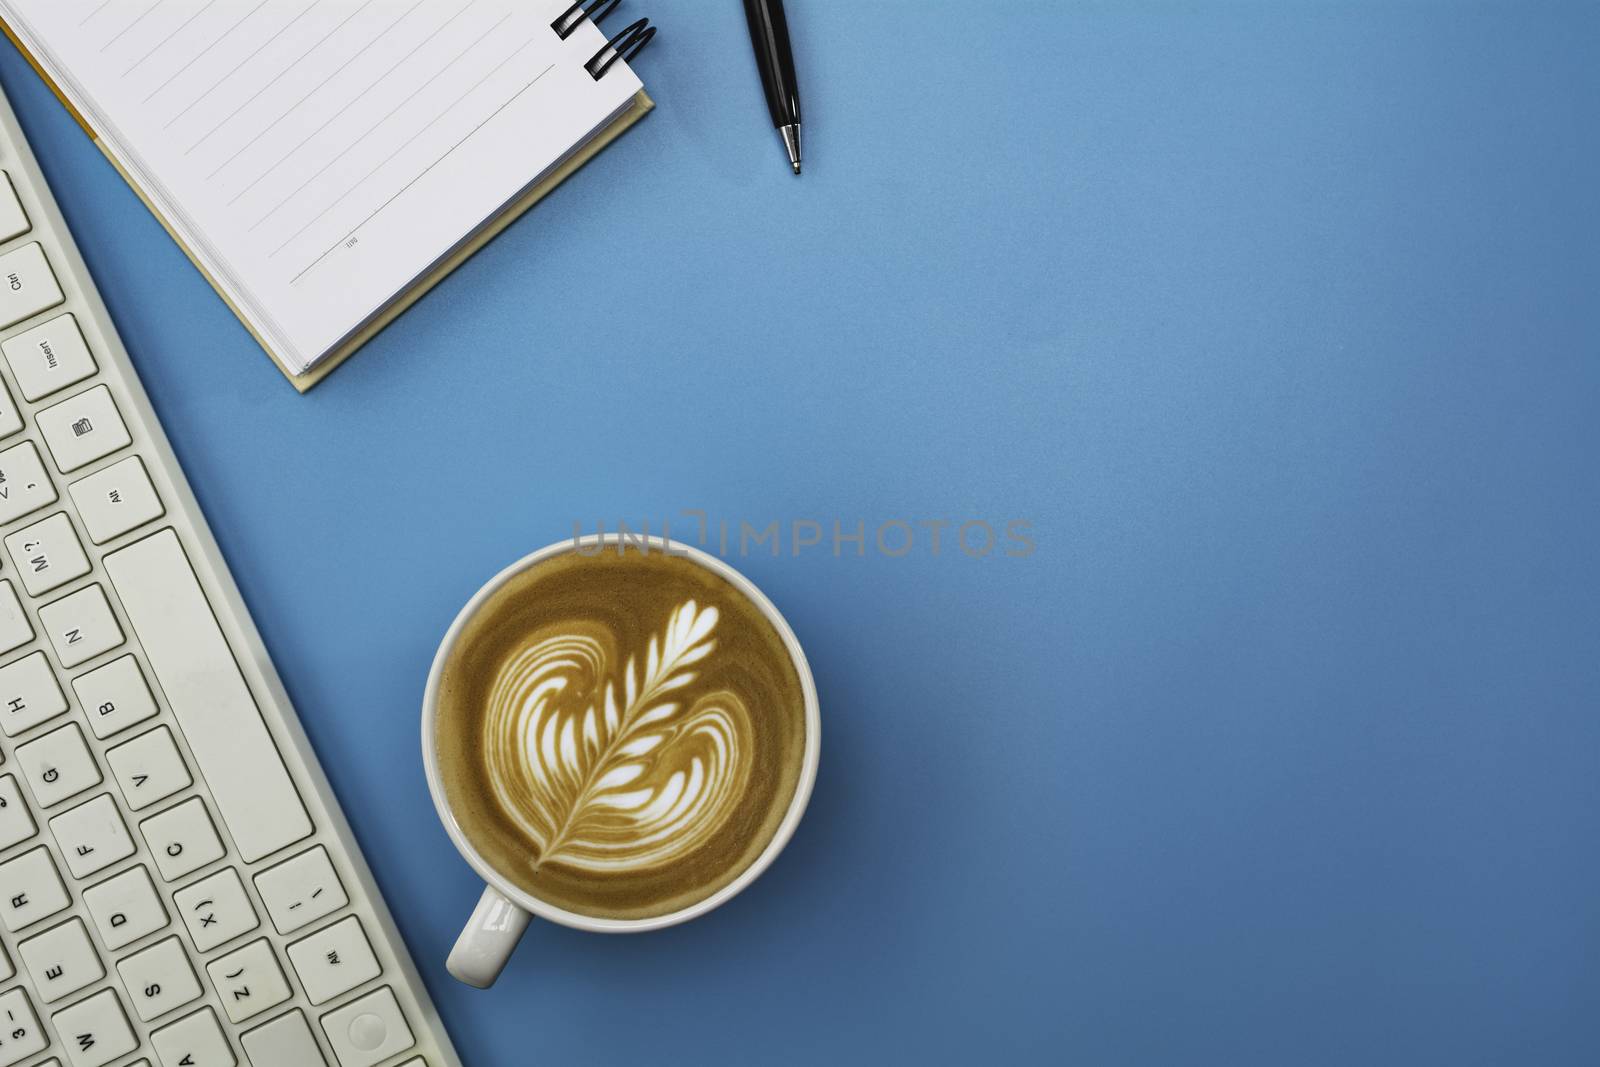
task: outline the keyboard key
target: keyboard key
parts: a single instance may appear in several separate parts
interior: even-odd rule
[[[107,762],[131,810],[140,810],[182,790],[192,783],[191,777],[169,729],[162,726],[106,752]]]
[[[151,1034],[151,1039],[162,1067],[236,1067],[237,1061],[230,1048],[213,1010],[207,1007]]]
[[[131,438],[107,386],[100,385],[38,412],[36,422],[60,472],[69,473],[128,445]]]
[[[33,639],[34,632],[26,614],[23,610],[15,590],[9,580],[0,580],[0,654],[11,651]]]
[[[39,242],[33,242],[0,257],[0,329],[6,328],[63,302],[63,294]]]
[[[326,1067],[326,1062],[302,1011],[296,1010],[243,1034],[242,1043],[252,1067]]]
[[[141,1021],[147,1022],[198,999],[204,991],[177,937],[170,937],[117,963],[117,968],[135,1013]]]
[[[8,437],[22,429],[24,421],[20,410],[12,399],[4,384],[0,382],[0,438]]]
[[[371,1067],[413,1046],[416,1041],[390,987],[384,987],[321,1017],[321,1024],[338,1059],[340,1067]]]
[[[136,847],[112,798],[105,793],[51,819],[50,824],[70,873],[76,878],[84,878],[133,854]]]
[[[95,736],[103,739],[155,716],[158,708],[136,659],[130,653],[73,680],[73,687]],[[0,685],[0,697],[4,696],[4,688]]]
[[[105,972],[82,921],[75,918],[20,943],[17,950],[33,978],[35,990],[43,1003],[52,1003],[82,989],[103,977]]]
[[[46,473],[36,447],[31,441],[24,441],[0,453],[0,525],[5,525],[52,503],[57,499],[57,494]]]
[[[243,859],[250,863],[310,835],[312,824],[218,624],[175,533],[169,527],[104,557],[103,562],[193,756]]]
[[[8,174],[0,170],[0,242],[7,241],[28,232],[32,226]]]
[[[288,947],[287,952],[311,1004],[320,1005],[380,975],[381,968],[357,916],[351,916]]]
[[[0,729],[8,736],[15,736],[66,711],[68,703],[43,652],[36,652],[0,668]]]
[[[73,1067],[101,1067],[134,1050],[138,1041],[114,991],[107,988],[89,998],[53,1014],[52,1021],[65,1049],[68,1060]]]
[[[0,776],[0,852],[5,850],[33,836],[37,831],[37,827],[22,797],[19,785],[13,775]]]
[[[140,827],[162,876],[167,881],[174,881],[222,857],[226,851],[200,798],[192,798],[160,814],[143,821]]]
[[[203,953],[258,927],[259,919],[236,871],[230,868],[219,872],[175,894],[174,903],[185,923],[197,950]]]
[[[102,778],[80,730],[75,723],[70,723],[15,749],[18,763],[39,807],[49,807],[99,784]]]
[[[17,566],[24,587],[31,596],[39,596],[89,572],[91,567],[70,521],[65,513],[58,513],[6,536],[4,540],[7,551]]]
[[[282,934],[288,934],[344,907],[349,900],[323,846],[317,846],[257,875],[254,881],[276,929]]]
[[[0,919],[8,931],[15,932],[60,911],[69,905],[70,898],[47,849],[39,847],[0,865]]]
[[[148,871],[141,867],[135,867],[83,892],[83,898],[95,926],[107,948],[114,950],[121,948],[167,926],[169,918]]]
[[[131,456],[70,485],[69,490],[89,537],[96,544],[103,544],[164,514],[164,509],[142,460],[137,456]]]
[[[97,368],[75,318],[70,314],[62,314],[3,342],[3,351],[25,399],[35,401],[95,374]]]
[[[0,945],[0,982],[6,982],[15,972],[14,968],[5,952],[3,945]]]
[[[49,636],[63,668],[76,666],[124,643],[125,637],[111,609],[104,591],[99,584],[93,584],[40,608],[38,613],[41,626]]]
[[[268,942],[262,938],[207,964],[207,971],[230,1020],[235,1023],[244,1021],[289,999],[291,990]]]
[[[40,1024],[23,990],[13,989],[0,995],[0,1067],[10,1067],[46,1049],[50,1040]]]

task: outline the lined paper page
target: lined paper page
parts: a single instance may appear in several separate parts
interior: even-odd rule
[[[549,26],[570,0],[8,0],[4,5],[113,151],[211,270],[220,285],[298,372],[349,334],[626,106],[641,85],[622,64],[597,83],[581,66],[605,41],[590,24],[562,43]]]

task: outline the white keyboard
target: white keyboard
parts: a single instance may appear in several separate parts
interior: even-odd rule
[[[442,1028],[12,113],[0,95],[0,563],[0,1067],[460,1067]]]

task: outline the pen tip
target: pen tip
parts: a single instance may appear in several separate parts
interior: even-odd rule
[[[799,175],[801,171],[802,152],[801,145],[800,127],[797,123],[784,126],[779,128],[794,175]]]

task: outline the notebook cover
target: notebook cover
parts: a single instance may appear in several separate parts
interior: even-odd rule
[[[490,220],[472,237],[394,299],[352,337],[301,374],[294,374],[253,328],[145,194],[131,178],[55,82],[2,19],[0,28],[162,225],[293,386],[304,394],[470,257],[654,108],[654,103],[643,90],[636,94],[631,105],[550,173]]]

